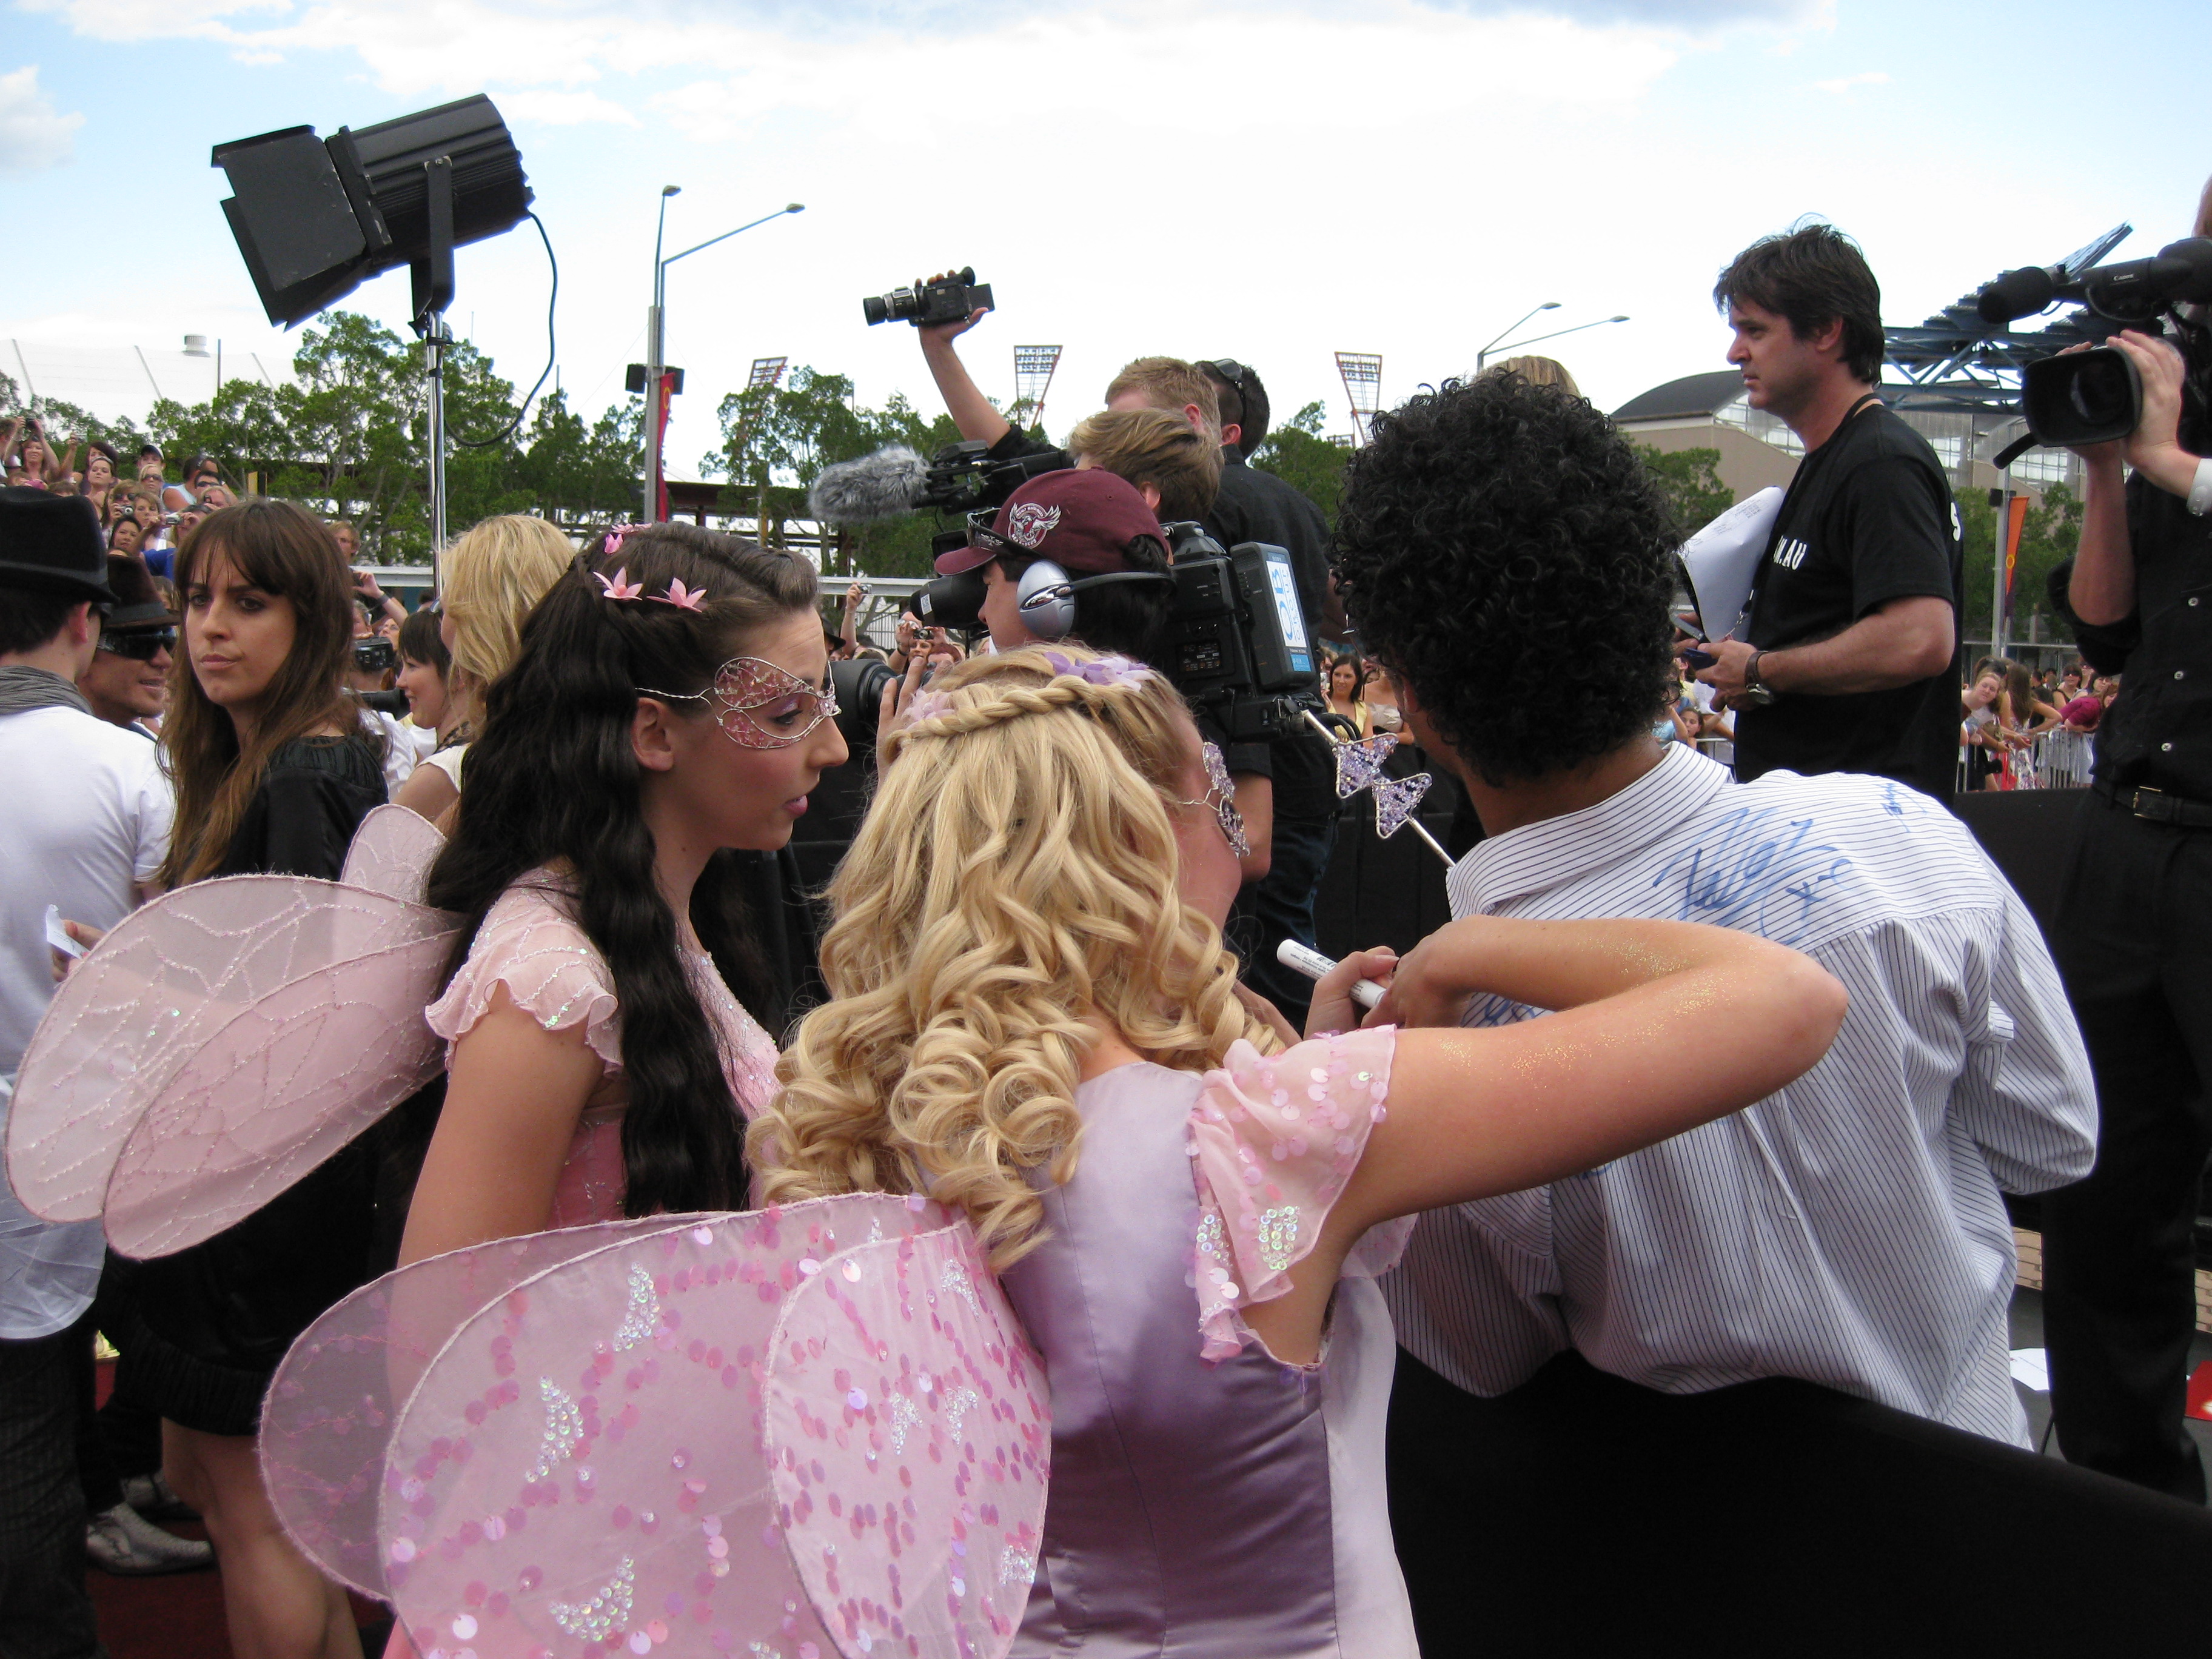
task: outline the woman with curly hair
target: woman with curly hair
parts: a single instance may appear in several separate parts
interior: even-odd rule
[[[1050,1498],[1018,1655],[1151,1652],[1256,1659],[1356,1651],[1365,1659],[1415,1652],[1379,1479],[1393,1339],[1371,1276],[1390,1262],[1407,1214],[1585,1169],[1752,1101],[1818,1060],[1843,1012],[1841,987],[1794,954],[1762,941],[1678,924],[1460,925],[1420,947],[1455,982],[1565,1012],[1499,1030],[1352,1029],[1353,981],[1394,970],[1387,951],[1355,953],[1319,984],[1304,1043],[1241,998],[1219,927],[1238,887],[1240,828],[1221,768],[1165,679],[1122,659],[1037,647],[964,663],[919,700],[830,895],[836,915],[821,956],[832,1000],[805,1019],[781,1067],[787,1087],[750,1136],[760,1197],[770,1203],[860,1189],[929,1194],[971,1218],[1048,1374],[1054,1419]]]

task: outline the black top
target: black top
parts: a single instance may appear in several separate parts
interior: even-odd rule
[[[2082,656],[2101,673],[2124,673],[2124,690],[2100,721],[2095,741],[2094,777],[2099,783],[2119,788],[2148,787],[2212,802],[2212,518],[2192,515],[2182,499],[2152,484],[2137,472],[2126,484],[2127,518],[2136,580],[2136,605],[2127,619],[2107,626],[2092,626],[2075,618],[2068,604],[2071,561],[2051,573],[2050,596],[2072,623]]]
[[[372,1193],[370,1160],[357,1140],[253,1214],[204,1243],[167,1257],[130,1265],[123,1281],[140,1322],[149,1381],[163,1416],[213,1433],[249,1433],[267,1377],[301,1330],[368,1277]],[[218,874],[280,873],[337,879],[356,827],[387,794],[379,756],[366,736],[295,741],[277,750],[239,824]]]
[[[1778,649],[1832,637],[1889,600],[1919,596],[1942,597],[1953,606],[1954,650],[1962,586],[1960,520],[1947,475],[1927,441],[1893,412],[1877,404],[1846,419],[1834,434],[1799,464],[1758,574],[1747,641],[1760,649]],[[1955,676],[1948,665],[1933,677],[1887,690],[1840,695],[1780,694],[1771,705],[1738,711],[1735,726],[1735,775],[1746,782],[1778,768],[1808,774],[1852,771],[1887,775],[1940,797],[1953,793],[1960,715]]]

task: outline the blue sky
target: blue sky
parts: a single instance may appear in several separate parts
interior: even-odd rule
[[[2123,218],[2139,227],[2127,255],[2185,234],[2212,155],[2202,127],[2202,6],[2119,0],[2095,16],[2061,3],[1914,5],[1894,0],[1622,0],[1528,8],[1446,3],[1012,3],[746,4],[647,0],[13,0],[0,52],[0,175],[16,252],[0,307],[0,336],[173,348],[186,331],[278,352],[223,222],[211,145],[287,125],[366,125],[481,89],[505,112],[562,260],[560,376],[586,415],[619,395],[623,363],[639,356],[659,187],[674,182],[669,246],[680,248],[796,199],[808,205],[672,270],[669,355],[690,372],[669,451],[679,474],[716,441],[713,405],[764,354],[850,374],[870,402],[898,389],[934,409],[909,329],[862,326],[858,300],[946,264],[975,264],[1001,308],[964,343],[980,382],[1009,397],[1014,343],[1064,344],[1048,423],[1064,431],[1126,358],[1150,351],[1243,357],[1266,375],[1279,412],[1325,398],[1332,431],[1347,426],[1333,352],[1380,351],[1386,401],[1472,364],[1478,346],[1545,300],[1559,325],[1630,314],[1552,346],[1607,408],[1671,376],[1720,366],[1726,340],[1706,298],[1715,270],[1745,241],[1815,212],[1860,238],[1882,281],[1888,320],[1913,321],[2006,265],[2054,259]],[[526,386],[544,361],[544,257],[529,230],[462,251],[454,319]],[[345,302],[401,325],[407,282],[393,274]]]

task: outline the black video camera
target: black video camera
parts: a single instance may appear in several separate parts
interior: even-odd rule
[[[361,672],[389,672],[398,666],[398,656],[395,647],[390,640],[379,636],[357,639],[352,646],[354,668]]]
[[[1266,741],[1297,735],[1302,710],[1318,711],[1317,662],[1287,550],[1265,543],[1243,543],[1225,550],[1195,522],[1166,524],[1176,586],[1169,662],[1158,665],[1188,702],[1211,714],[1233,743]]]
[[[1321,711],[1316,685],[1317,663],[1287,550],[1275,545],[1245,542],[1226,551],[1194,521],[1162,526],[1170,547],[1176,586],[1166,662],[1156,663],[1188,701],[1209,713],[1232,742],[1259,742],[1297,735],[1301,710]],[[914,611],[930,625],[964,630],[976,627],[986,588],[980,568],[934,580],[915,593]]]
[[[937,282],[925,283],[917,278],[911,287],[898,289],[881,296],[866,296],[862,301],[865,319],[869,326],[901,319],[917,327],[963,321],[977,310],[994,307],[990,285],[975,283],[972,265]]]
[[[911,505],[965,515],[978,511],[995,511],[1024,483],[1042,474],[1074,467],[1073,457],[1056,449],[995,460],[989,456],[991,446],[980,441],[964,441],[942,448],[933,459],[921,489]]]
[[[2074,273],[2063,264],[2007,271],[1978,292],[1977,310],[1984,321],[2000,325],[2040,311],[2057,300],[2077,301],[2106,323],[2151,328],[2179,305],[2212,301],[2212,239],[2199,237],[2171,243],[2154,258],[2115,263]],[[2021,408],[2030,434],[1994,458],[2001,468],[2032,443],[2075,447],[2128,437],[2142,417],[2139,374],[2124,352],[2104,346],[2046,357],[2029,364],[2022,374]],[[2174,318],[2180,333],[2194,372],[2203,374],[2202,329]]]

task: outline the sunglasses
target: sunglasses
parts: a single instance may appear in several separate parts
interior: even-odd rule
[[[173,627],[156,629],[136,629],[114,633],[103,632],[99,642],[99,649],[133,660],[149,661],[163,651],[173,651],[178,635]]]
[[[690,694],[672,694],[647,688],[639,688],[640,694],[669,701],[706,701],[714,708],[718,726],[738,746],[754,749],[785,748],[803,739],[824,720],[840,714],[832,683],[827,678],[817,687],[763,659],[740,656],[724,664],[708,690]]]
[[[1211,741],[1201,741],[1201,750],[1209,785],[1206,793],[1197,800],[1177,799],[1175,804],[1187,807],[1211,809],[1215,815],[1219,828],[1232,853],[1240,860],[1249,855],[1251,848],[1246,824],[1235,803],[1233,789],[1220,749]]]
[[[1225,359],[1212,360],[1207,364],[1242,395],[1246,390],[1246,381],[1251,371],[1233,359]]]

